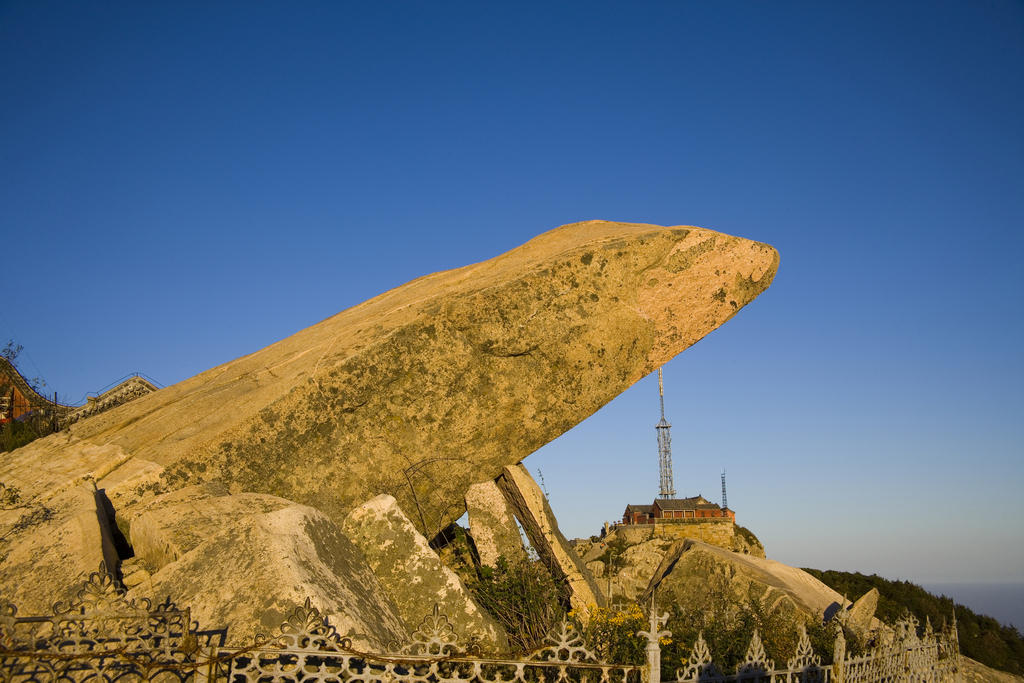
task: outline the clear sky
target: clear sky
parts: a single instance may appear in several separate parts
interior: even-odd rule
[[[17,338],[26,348],[21,368],[72,403],[135,371],[169,385],[274,342],[414,277],[491,258],[561,224],[591,219],[699,226],[770,243],[782,254],[773,286],[729,323],[665,366],[666,410],[672,425],[676,490],[720,502],[719,470],[726,467],[730,508],[765,543],[769,557],[794,565],[859,571],[919,582],[1024,581],[1024,6],[1018,2],[681,2],[659,3],[0,2],[0,343]],[[525,460],[533,474],[539,470],[566,535],[589,536],[631,503],[650,503],[657,492],[657,382],[650,376],[574,430]]]

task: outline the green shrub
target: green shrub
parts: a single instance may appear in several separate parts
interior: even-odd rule
[[[0,452],[9,452],[21,447],[40,437],[50,433],[49,425],[45,421],[33,420],[26,422],[16,420],[0,425]]]
[[[672,632],[671,642],[662,647],[662,661],[663,677],[675,677],[676,670],[685,666],[699,635],[703,634],[715,665],[725,673],[731,673],[744,660],[755,630],[759,633],[767,657],[782,667],[795,654],[799,638],[798,626],[802,623],[806,626],[815,654],[820,655],[823,664],[831,662],[835,637],[834,630],[819,623],[806,623],[804,616],[796,611],[787,600],[774,604],[767,593],[752,589],[741,604],[732,593],[723,577],[711,574],[704,592],[685,607],[674,601],[669,611],[670,618],[664,628]],[[851,643],[846,650],[851,653],[857,645]]]
[[[634,604],[624,611],[618,611],[602,608],[592,608],[584,628],[582,616],[574,611],[569,615],[577,631],[581,634],[586,645],[599,659],[610,663],[640,665],[646,662],[645,648],[647,639],[637,635],[638,631],[647,630],[650,625],[638,605]],[[667,639],[663,639],[663,645],[668,643]]]
[[[541,645],[549,631],[558,623],[564,613],[565,593],[552,577],[547,567],[536,558],[527,558],[517,562],[510,562],[504,557],[499,557],[496,567],[481,566],[475,573],[463,576],[468,588],[472,591],[478,603],[492,615],[504,628],[512,646],[522,650],[531,650]]]

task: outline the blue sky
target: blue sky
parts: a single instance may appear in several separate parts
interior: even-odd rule
[[[276,341],[414,277],[491,258],[557,225],[589,219],[695,225],[771,243],[782,255],[774,285],[736,318],[665,366],[667,416],[673,425],[676,489],[720,501],[720,468],[727,469],[730,505],[766,545],[769,556],[792,565],[859,571],[915,581],[1024,581],[1024,6],[1012,2],[846,3],[753,2],[593,3],[138,3],[0,2],[0,271],[5,275],[0,340],[16,338],[27,348],[21,367],[71,403],[134,371],[171,384]],[[657,379],[647,378],[574,430],[526,459],[531,472],[540,469],[563,530],[571,537],[589,535],[631,502],[651,502],[657,491]]]

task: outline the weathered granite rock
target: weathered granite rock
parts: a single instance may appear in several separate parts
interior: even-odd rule
[[[471,485],[466,494],[466,504],[472,538],[482,565],[496,566],[499,557],[504,557],[508,560],[514,562],[525,558],[525,549],[511,510],[496,483],[492,481]]]
[[[0,511],[0,595],[18,606],[20,616],[51,614],[52,603],[71,599],[91,573],[99,571],[101,562],[111,569],[116,568],[117,556],[107,513],[94,481],[130,458],[122,449],[111,445],[98,446],[58,434],[29,444],[8,454],[0,462],[0,479],[7,487],[18,489],[20,498],[15,506]]]
[[[652,539],[626,548],[620,557],[615,558],[615,570],[607,597],[635,601],[638,596],[643,594],[668,551],[675,545],[675,541],[663,539]]]
[[[133,522],[145,512],[159,510],[184,503],[198,504],[202,501],[211,498],[228,495],[227,487],[217,483],[210,483],[189,486],[167,493],[156,493],[152,491],[137,501],[133,493],[126,496],[117,494],[124,493],[124,488],[113,489],[114,498],[112,502],[115,509],[115,520],[117,528],[123,535],[125,539],[131,539],[131,527]],[[111,477],[106,477],[97,484],[102,486],[109,483]],[[125,469],[136,461],[132,460],[115,472]],[[102,490],[108,495],[113,491],[109,487]],[[129,505],[128,500],[135,501]]]
[[[118,511],[124,510],[130,505],[148,496],[156,494],[160,491],[160,477],[163,472],[163,467],[141,458],[131,458],[104,476],[97,482],[97,486],[109,500],[113,508]]]
[[[240,524],[251,525],[255,516],[270,514],[297,504],[270,495],[258,494],[219,495],[209,487],[200,485],[186,488],[147,500],[145,504],[130,508],[128,519],[130,540],[135,555],[158,570],[182,557],[225,529]]]
[[[1024,683],[1024,677],[993,669],[965,656],[960,655],[962,681],[965,683]]]
[[[88,481],[99,482],[130,460],[131,454],[115,444],[99,445],[62,432],[32,442],[6,455],[0,462],[0,481],[20,489],[23,503],[33,500],[43,501],[63,491]]]
[[[559,530],[553,513],[540,488],[529,474],[525,467],[520,464],[505,468],[497,483],[536,551],[558,579],[565,581],[573,608],[584,614],[594,606],[603,607],[605,603],[604,596],[587,567]]]
[[[739,525],[734,525],[734,533],[732,538],[731,549],[735,550],[738,552],[760,558],[766,558],[766,554],[763,545],[751,531]]]
[[[804,619],[816,619],[820,621],[825,614],[833,613],[845,603],[842,596],[802,570],[771,560],[745,555],[690,539],[678,542],[665,556],[640,600],[641,604],[649,604],[653,590],[657,592],[659,604],[665,605],[668,598],[691,608],[702,608],[712,594],[736,604],[746,604],[754,595],[770,609],[780,609],[796,617],[796,613],[802,614]]]
[[[559,227],[489,261],[423,277],[345,311],[262,350],[72,425],[73,437],[101,446],[110,445],[151,464],[137,472],[135,491],[142,496],[147,486],[166,491],[205,481],[223,481],[234,492],[264,492],[314,506],[336,519],[379,492],[394,495],[421,531],[431,536],[463,514],[465,492],[474,482],[487,481],[597,411],[618,394],[732,317],[769,285],[777,269],[778,252],[766,245],[701,229],[592,221]]]
[[[169,597],[176,605],[192,607],[192,617],[206,628],[227,628],[228,644],[248,644],[257,632],[271,633],[308,597],[340,634],[351,636],[356,647],[384,648],[389,641],[407,642],[409,636],[399,613],[359,551],[330,519],[317,510],[266,494],[244,494],[221,497],[196,498],[154,506],[133,520],[132,539],[144,565],[159,570],[135,580],[127,598],[146,597],[161,601]]]
[[[876,621],[874,617],[880,595],[877,588],[873,588],[857,600],[847,609],[845,623],[857,636],[863,640],[874,626]]]
[[[353,509],[343,522],[344,532],[361,551],[396,606],[410,632],[415,631],[425,617],[431,614],[436,603],[453,625],[463,646],[473,638],[485,649],[504,651],[508,650],[508,639],[502,628],[474,600],[457,575],[443,563],[390,495],[382,494]]]
[[[603,541],[592,544],[581,556],[583,562],[586,564],[599,558],[607,551],[607,544]],[[578,551],[576,555],[580,555]]]
[[[618,527],[605,538],[605,542],[609,542],[614,539],[621,539],[628,544],[633,545],[641,543],[653,539],[656,526],[644,524],[642,525],[623,525]]]
[[[35,496],[23,507],[0,511],[0,525],[3,529],[0,545],[0,596],[18,606],[20,616],[49,615],[53,604],[58,601],[67,601],[74,597],[91,573],[98,571],[102,562],[110,569],[116,568],[117,557],[107,519],[92,481],[84,481],[49,496]]]

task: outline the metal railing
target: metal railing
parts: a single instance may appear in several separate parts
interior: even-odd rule
[[[149,680],[203,683],[222,680],[234,683],[258,682],[409,683],[661,683],[660,639],[672,635],[661,629],[668,617],[651,612],[649,630],[637,633],[647,640],[647,663],[641,666],[600,661],[567,622],[563,621],[537,650],[503,657],[480,652],[474,644],[462,645],[452,623],[435,607],[403,646],[393,643],[383,653],[354,650],[351,639],[339,634],[308,600],[290,614],[273,637],[258,635],[248,647],[223,647],[224,631],[201,631],[189,612],[167,601],[155,607],[146,599],[127,601],[120,583],[102,565],[68,605],[55,604],[51,615],[19,617],[15,606],[0,597],[0,682],[95,681],[99,683]],[[724,675],[714,664],[703,635],[699,636],[687,664],[674,673],[677,683],[730,683],[735,682],[800,683],[960,683],[959,655],[954,628],[934,635],[929,625],[921,638],[913,621],[900,621],[884,643],[860,658],[846,658],[843,635],[837,635],[834,665],[822,667],[802,627],[796,656],[779,669],[767,658],[757,630],[736,673]]]

